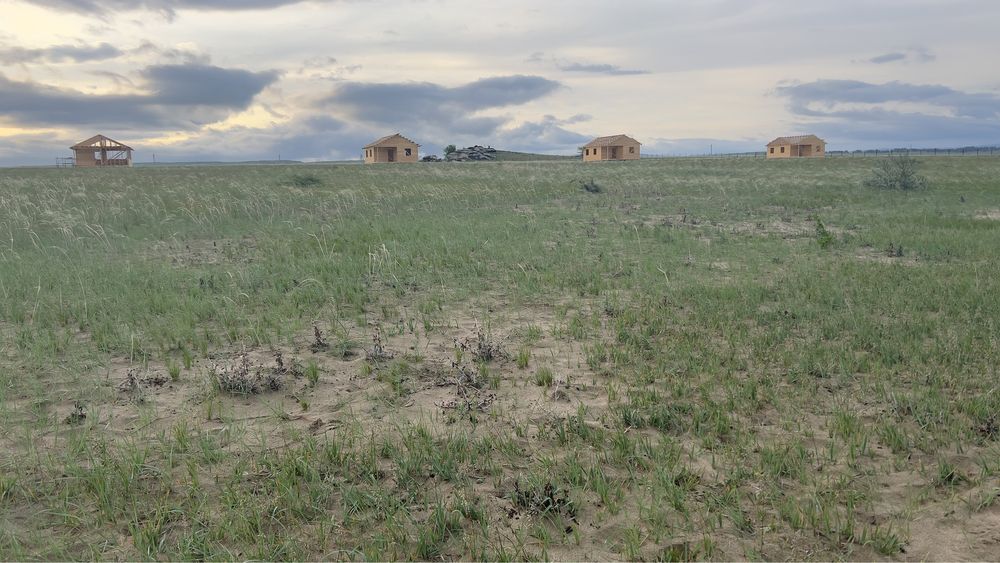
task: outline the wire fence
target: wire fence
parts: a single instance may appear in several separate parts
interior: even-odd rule
[[[964,148],[942,149],[908,149],[904,148],[843,151],[827,151],[826,156],[832,158],[846,158],[920,156],[954,156],[958,157],[983,156],[1000,156],[1000,147],[966,147]],[[731,158],[764,159],[768,154],[764,151],[756,151],[752,152],[674,155],[643,155],[643,158]]]

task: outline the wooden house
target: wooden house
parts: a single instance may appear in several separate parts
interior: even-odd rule
[[[420,145],[398,133],[378,139],[363,147],[363,156],[365,164],[380,163],[407,162],[418,162],[418,149]]]
[[[825,147],[825,141],[814,135],[802,135],[798,136],[779,137],[768,143],[767,147],[766,158],[789,158],[812,157],[824,157],[826,152]]]
[[[639,160],[641,142],[623,134],[609,136],[599,137],[584,145],[582,157],[584,162],[599,161],[628,160]]]

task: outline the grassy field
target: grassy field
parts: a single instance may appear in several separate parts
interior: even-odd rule
[[[0,555],[0,559],[905,559],[995,559],[1000,550],[1000,158],[924,158],[929,189],[907,193],[866,189],[872,159],[799,161],[664,159],[629,163],[513,162],[458,165],[173,167],[120,170],[0,170]]]

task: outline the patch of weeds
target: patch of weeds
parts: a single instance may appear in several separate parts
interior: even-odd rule
[[[524,369],[528,366],[530,358],[530,350],[527,348],[521,348],[518,352],[516,358],[516,364],[519,369]]]
[[[554,376],[551,369],[543,366],[536,371],[534,380],[536,384],[541,387],[551,387],[554,381]]]
[[[300,188],[305,188],[319,186],[324,182],[316,175],[311,173],[301,173],[292,175],[288,181],[288,185]]]
[[[527,327],[525,334],[525,340],[530,344],[535,343],[542,339],[543,333],[542,328],[536,325],[532,324]]]
[[[18,482],[17,476],[0,475],[0,502],[13,498]]]
[[[989,490],[981,491],[976,495],[970,498],[965,501],[969,509],[969,511],[973,513],[981,511],[990,507],[997,503],[1000,498],[1000,488],[995,487]]]
[[[178,364],[170,360],[167,364],[168,373],[171,380],[175,382],[179,381],[181,368]]]
[[[872,526],[874,527],[867,527],[862,530],[861,535],[857,540],[861,545],[868,545],[872,547],[879,553],[883,555],[894,555],[903,551],[903,543],[897,534],[893,533],[891,527]]]
[[[889,447],[893,454],[899,454],[908,452],[910,448],[910,440],[905,431],[901,426],[890,422],[882,425],[879,429],[879,438],[885,445]]]
[[[87,417],[87,414],[85,406],[81,401],[74,401],[74,406],[71,412],[64,420],[64,424],[73,425],[77,425],[82,424]]]
[[[132,403],[139,404],[145,403],[146,398],[146,392],[137,374],[137,369],[129,369],[124,380],[118,386],[119,391],[127,396]]]
[[[785,477],[801,480],[805,476],[809,452],[800,443],[790,445],[771,447],[765,447],[761,449],[761,468],[774,479]]]
[[[894,157],[877,161],[871,176],[863,183],[867,187],[876,189],[910,191],[924,189],[929,185],[926,177],[918,173],[919,161],[910,157]]]
[[[269,369],[259,365],[252,368],[248,356],[244,350],[237,365],[220,367],[216,365],[210,370],[210,376],[215,386],[218,390],[233,394],[244,395],[251,395],[280,390],[284,386],[283,375],[289,371],[284,368],[280,353],[275,354],[277,367]]]
[[[887,257],[894,258],[899,258],[904,256],[904,252],[903,248],[901,244],[897,244],[890,242],[886,250]]]
[[[456,350],[456,354],[459,358],[466,352],[470,352],[478,362],[489,362],[499,359],[504,359],[508,357],[501,340],[488,329],[484,330],[482,326],[476,326],[476,337],[455,341]]]
[[[656,559],[657,561],[666,562],[688,562],[697,560],[700,552],[699,548],[689,542],[678,542],[670,545],[661,550]]]
[[[440,380],[438,386],[454,385],[457,398],[437,403],[437,406],[443,409],[453,409],[463,413],[470,414],[476,411],[486,412],[496,399],[496,395],[492,393],[482,393],[481,390],[487,386],[495,390],[499,385],[499,380],[490,371],[485,362],[480,362],[476,370],[460,361],[456,361],[451,363],[455,373],[453,377]]]
[[[310,346],[310,350],[315,353],[327,350],[329,348],[329,344],[325,340],[318,326],[314,325],[313,327],[314,331],[314,339]]]
[[[977,434],[988,440],[997,440],[1000,435],[1000,423],[998,423],[997,414],[990,414],[975,427]]]
[[[366,357],[371,362],[379,362],[388,360],[394,357],[393,353],[386,348],[383,342],[381,328],[376,326],[372,336],[372,347],[370,350],[366,350]]]
[[[938,487],[951,487],[956,486],[968,480],[954,464],[946,460],[940,460],[938,463],[937,471],[933,481],[934,485]]]
[[[305,376],[308,383],[309,387],[314,387],[318,384],[320,371],[318,365],[314,362],[310,362],[305,371]]]
[[[558,514],[575,521],[577,509],[565,491],[556,487],[550,482],[546,482],[541,488],[533,487],[522,489],[519,481],[515,481],[511,499],[515,506],[534,514],[543,515],[553,515]]]

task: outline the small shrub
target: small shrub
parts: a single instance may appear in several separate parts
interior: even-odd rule
[[[180,372],[181,368],[180,365],[170,360],[167,365],[168,372],[171,380],[175,382],[179,380],[180,376]]]
[[[601,185],[598,184],[592,179],[588,181],[583,181],[580,186],[582,190],[591,193],[602,193],[603,189]]]
[[[317,385],[319,378],[319,369],[318,365],[314,362],[310,362],[307,368],[305,373],[306,377],[309,387],[314,387]]]
[[[910,157],[894,157],[878,161],[870,177],[864,182],[867,187],[878,189],[909,191],[923,189],[927,187],[928,182],[926,177],[918,173],[919,161]]]
[[[833,245],[835,241],[835,237],[825,226],[821,220],[817,217],[816,222],[816,239],[821,249],[826,249]]]

